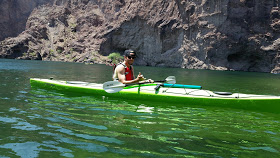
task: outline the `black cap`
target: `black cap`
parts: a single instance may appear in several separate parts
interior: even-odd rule
[[[124,51],[124,56],[127,56],[125,57],[130,56],[130,53],[134,53],[134,56],[136,56],[136,54],[133,50],[129,49]]]

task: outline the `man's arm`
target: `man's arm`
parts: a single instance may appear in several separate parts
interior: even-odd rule
[[[126,81],[125,76],[125,68],[123,66],[119,66],[116,68],[116,72],[118,75],[119,82],[124,83],[122,84],[127,84],[136,83],[140,81],[143,77],[143,74],[142,76],[140,72],[136,79],[128,81]]]

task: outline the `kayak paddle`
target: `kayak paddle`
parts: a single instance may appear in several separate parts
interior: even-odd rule
[[[165,79],[166,80],[160,81],[153,81],[156,82],[165,82],[171,84],[175,84],[176,82],[176,80],[175,76],[170,76]]]
[[[109,82],[105,82],[103,85],[103,89],[108,93],[115,93],[121,91],[124,87],[128,86],[133,85],[135,84],[126,85],[118,81],[107,81]],[[176,83],[176,79],[175,76],[171,76],[167,77],[165,80],[157,81],[153,81],[156,82],[165,82],[170,84],[174,84]],[[136,83],[139,84],[146,84],[151,82],[145,82],[143,83]]]
[[[108,93],[115,93],[121,91],[125,86],[126,85],[118,81],[107,81],[109,82],[105,82],[103,85],[103,89]]]

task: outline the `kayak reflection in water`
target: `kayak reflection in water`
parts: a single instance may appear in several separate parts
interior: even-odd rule
[[[145,80],[144,76],[143,76],[140,71],[136,79],[134,76],[134,70],[132,65],[134,62],[135,57],[136,59],[136,54],[133,50],[129,49],[124,51],[124,61],[116,66],[114,70],[113,79],[113,80],[117,80],[122,83],[125,84],[137,83],[142,81],[143,82],[153,82],[150,79],[146,81]]]

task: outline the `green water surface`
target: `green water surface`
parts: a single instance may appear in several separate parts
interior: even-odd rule
[[[135,101],[95,96],[72,95],[38,89],[31,89],[29,81],[30,77],[43,78],[53,77],[56,79],[102,83],[111,79],[112,73],[112,67],[104,65],[88,65],[76,63],[50,62],[15,60],[0,59],[0,153],[0,157],[21,157],[25,158],[46,157],[149,157],[269,157],[280,157],[280,114],[241,110],[243,109],[228,109],[209,107],[198,107],[183,105],[149,102],[139,100]],[[160,68],[135,66],[135,70],[143,73],[146,78],[151,78],[155,80],[161,80],[171,75],[176,76],[178,83],[200,85],[205,89],[245,93],[280,95],[280,76],[266,73],[259,73],[199,70],[190,70],[174,68]]]

